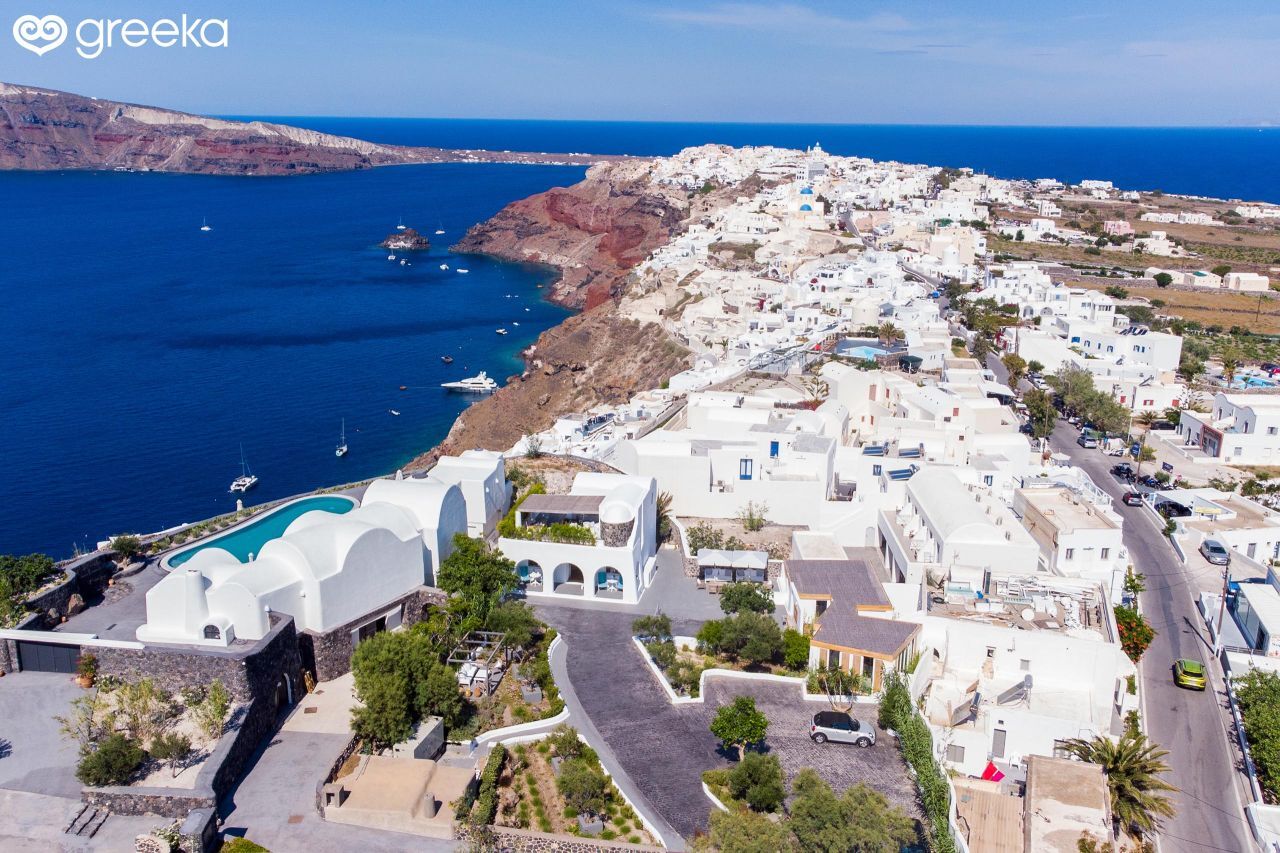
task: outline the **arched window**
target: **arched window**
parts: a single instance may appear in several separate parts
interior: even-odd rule
[[[203,630],[203,635],[205,639],[210,639],[214,640],[221,639],[221,633],[219,628],[214,625],[206,625]]]

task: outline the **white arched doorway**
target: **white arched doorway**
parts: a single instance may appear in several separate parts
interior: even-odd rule
[[[562,563],[556,567],[553,573],[553,584],[552,591],[559,594],[574,595],[580,596],[584,594],[585,579],[582,569],[573,563]]]

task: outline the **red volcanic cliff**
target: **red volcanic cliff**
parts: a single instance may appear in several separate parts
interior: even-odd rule
[[[617,294],[629,271],[656,248],[668,242],[681,227],[690,207],[685,192],[655,185],[647,181],[648,161],[627,161],[592,167],[583,181],[568,188],[557,188],[510,204],[491,219],[470,229],[453,250],[488,254],[510,260],[543,263],[558,267],[562,274],[549,295],[555,302],[574,308],[594,308]]]
[[[385,145],[275,123],[229,121],[26,86],[0,83],[0,170],[122,169],[228,175],[278,175],[361,169],[381,165],[442,162],[592,163],[610,158],[579,155],[470,151]]]

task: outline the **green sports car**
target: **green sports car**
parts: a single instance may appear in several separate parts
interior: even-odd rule
[[[1207,673],[1203,663],[1199,661],[1190,659],[1179,659],[1173,664],[1174,681],[1178,686],[1197,690],[1205,690],[1207,685]]]

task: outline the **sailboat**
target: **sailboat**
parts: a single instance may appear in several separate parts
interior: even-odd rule
[[[441,235],[445,233],[441,223],[438,223],[438,226],[434,233],[436,235]]]
[[[212,226],[208,225],[207,218],[202,218],[202,225],[199,230],[203,232],[209,232],[212,230]]]
[[[252,473],[247,464],[243,449],[242,443],[240,447],[241,455],[241,463],[242,471],[241,476],[234,479],[230,487],[230,491],[234,493],[244,493],[256,486],[258,481],[258,477]]]
[[[348,445],[345,438],[345,417],[342,422],[340,437],[340,441],[335,450],[335,457],[342,457],[346,455],[348,451]]]
[[[406,230],[407,226],[403,222],[403,218],[401,217],[396,227],[400,231]]]

